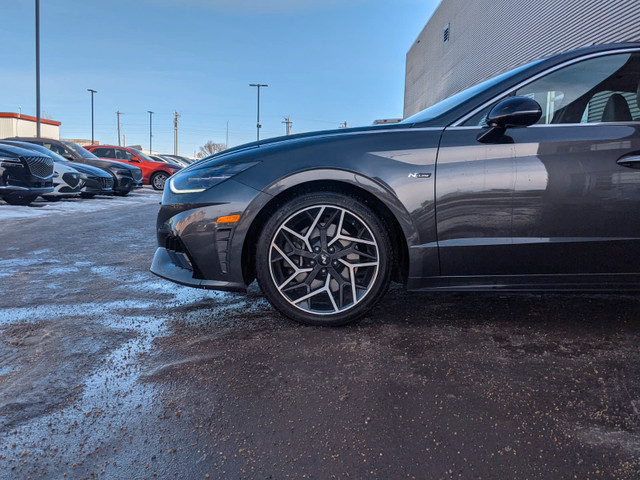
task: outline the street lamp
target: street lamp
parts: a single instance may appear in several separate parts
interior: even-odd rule
[[[260,123],[260,88],[263,87],[268,87],[268,85],[266,84],[251,84],[248,86],[253,87],[257,87],[257,141],[259,141],[259,134],[261,126]]]
[[[35,0],[35,29],[36,63],[36,116],[37,138],[41,138],[41,125],[40,92],[40,56],[39,21],[39,0]]]
[[[149,131],[150,143],[149,154],[153,153],[152,152],[152,116],[154,112],[152,111],[148,111],[149,115]]]
[[[92,89],[87,89],[91,94],[91,143],[93,146],[94,142],[94,94],[98,92],[97,91]]]

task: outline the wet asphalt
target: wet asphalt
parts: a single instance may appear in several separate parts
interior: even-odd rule
[[[160,280],[147,271],[155,248],[154,226],[160,195],[144,192],[133,196],[132,204],[118,203],[107,209],[1,220],[0,238],[0,479],[53,478],[323,479],[480,478],[487,479],[640,478],[640,299],[634,296],[427,294],[409,294],[394,286],[371,315],[356,325],[331,329],[300,326],[275,313],[254,284],[247,296],[191,289]]]

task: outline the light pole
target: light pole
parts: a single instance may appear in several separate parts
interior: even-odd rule
[[[253,87],[257,87],[257,141],[259,141],[259,135],[261,126],[260,123],[260,88],[263,87],[268,87],[268,85],[266,84],[251,84],[248,86]]]
[[[39,43],[40,45],[39,36],[39,0],[35,0],[35,32],[36,54],[36,112],[37,134],[37,138],[41,138],[41,125],[40,102],[40,54]]]
[[[94,94],[98,92],[97,91],[92,89],[87,89],[91,94],[91,143],[93,146],[94,142]]]
[[[154,112],[152,111],[148,111],[149,115],[149,131],[150,143],[149,154],[153,153],[152,152],[152,116]]]

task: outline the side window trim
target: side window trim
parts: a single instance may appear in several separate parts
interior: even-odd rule
[[[482,110],[499,101],[520,89],[549,74],[568,66],[593,58],[624,53],[635,53],[640,52],[639,48],[626,48],[614,50],[594,53],[576,58],[567,61],[549,68],[527,79],[490,99],[450,124],[448,128],[455,127],[465,127],[464,123]],[[585,124],[589,126],[594,124]]]

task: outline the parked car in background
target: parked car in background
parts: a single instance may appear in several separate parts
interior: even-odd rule
[[[13,205],[28,205],[40,195],[47,194],[53,192],[54,162],[52,158],[32,151],[9,145],[0,145],[0,198]]]
[[[79,197],[81,188],[84,186],[84,181],[81,173],[66,164],[68,162],[60,162],[54,161],[53,192],[41,195],[44,200],[54,202],[64,198],[68,198]]]
[[[84,147],[98,157],[125,163],[125,164],[134,165],[142,170],[143,183],[150,184],[155,190],[162,190],[167,179],[182,168],[176,165],[169,164],[164,162],[156,161],[139,150],[127,147],[123,147],[108,145],[93,145]]]
[[[319,325],[339,325],[360,317],[382,298],[391,278],[413,291],[640,291],[640,177],[640,43],[592,46],[530,63],[447,98],[400,123],[296,135],[270,139],[233,148],[199,161],[169,179],[157,221],[158,247],[151,270],[162,277],[194,287],[242,291],[257,277],[263,293],[280,312],[301,322]]]
[[[79,195],[83,198],[91,198],[98,194],[106,195],[113,194],[114,176],[106,170],[93,166],[70,161],[53,151],[48,149],[42,145],[20,141],[12,140],[0,140],[0,144],[6,144],[36,151],[49,156],[53,159],[55,163],[54,170],[60,165],[74,169],[78,173],[82,184],[79,189]],[[67,193],[67,187],[60,186],[61,193]],[[72,179],[67,184],[71,188]],[[56,179],[54,175],[54,190],[55,188]],[[53,200],[53,198],[42,197],[48,200]],[[59,179],[65,180],[64,174]],[[50,194],[47,196],[54,196]]]
[[[192,159],[182,156],[181,156],[170,154],[160,154],[164,157],[167,157],[172,158],[181,162],[188,164],[190,164],[197,160],[193,159]]]
[[[41,145],[57,153],[71,161],[101,168],[111,173],[114,178],[113,192],[117,195],[123,196],[128,194],[131,190],[142,187],[142,172],[139,168],[113,161],[103,160],[97,157],[87,150],[76,144],[68,141],[44,138],[22,137],[15,137],[10,140],[18,140]]]
[[[182,167],[187,167],[189,164],[186,162],[181,161],[183,160],[177,160],[177,159],[165,156],[155,154],[157,155],[149,155],[151,158],[157,161],[174,165]]]

